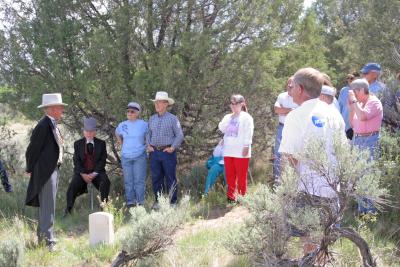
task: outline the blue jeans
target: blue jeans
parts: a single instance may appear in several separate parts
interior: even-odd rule
[[[379,146],[378,148],[380,137],[379,133],[373,135],[369,136],[354,136],[352,141],[353,145],[363,150],[368,150],[370,155],[370,160],[372,160],[376,159],[379,155]]]
[[[126,158],[122,157],[122,165],[124,178],[125,190],[126,199],[127,205],[142,204],[144,203],[145,195],[145,183],[147,168],[147,160],[146,153],[143,154],[135,158]]]
[[[177,156],[175,150],[173,153],[169,153],[158,150],[154,150],[156,151],[150,153],[150,167],[152,178],[153,191],[155,196],[155,200],[157,201],[160,194],[165,193],[169,193],[170,203],[173,204],[177,203],[177,193],[178,189],[176,175]]]
[[[280,180],[281,172],[281,154],[278,152],[279,150],[280,145],[282,137],[282,132],[284,125],[280,123],[278,124],[275,140],[274,153],[273,172],[273,176],[275,181],[279,181]]]
[[[10,183],[9,184],[9,179],[7,173],[1,160],[0,161],[0,176],[2,184],[6,192],[12,192],[12,187]]]
[[[379,146],[378,148],[380,136],[379,133],[374,135],[368,136],[354,136],[353,139],[353,145],[354,145],[360,149],[369,151],[369,156],[370,160],[373,160],[379,157]],[[358,200],[357,198],[358,208],[358,212],[363,214],[368,213],[373,213],[377,211],[376,207],[373,204],[372,200],[371,200],[367,198],[359,198]]]

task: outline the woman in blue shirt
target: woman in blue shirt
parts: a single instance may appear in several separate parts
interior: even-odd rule
[[[139,104],[134,102],[130,102],[127,107],[127,120],[120,123],[116,130],[116,136],[119,143],[122,144],[121,155],[125,189],[126,203],[128,208],[138,205],[143,205],[145,196],[145,183],[147,168],[147,157],[146,152],[145,137],[148,127],[148,123],[138,118],[141,111],[141,108]]]

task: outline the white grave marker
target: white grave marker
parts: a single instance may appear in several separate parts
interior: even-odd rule
[[[96,212],[89,215],[89,241],[90,245],[95,245],[99,243],[110,244],[114,243],[113,215],[109,213],[105,212]]]

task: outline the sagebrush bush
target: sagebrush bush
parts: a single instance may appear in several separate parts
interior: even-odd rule
[[[179,206],[170,205],[168,199],[161,197],[159,199],[160,209],[156,211],[147,212],[144,207],[140,206],[135,208],[130,209],[131,218],[127,225],[118,232],[117,233],[117,239],[120,243],[123,251],[122,262],[136,261],[147,257],[157,255],[171,245],[173,241],[172,236],[189,217],[189,197],[185,196],[181,201]],[[112,266],[119,266],[117,263]]]
[[[11,267],[22,266],[24,260],[25,250],[25,243],[23,234],[24,230],[23,229],[24,227],[23,222],[16,218],[13,220],[8,220],[5,222],[10,224],[5,226],[2,230],[1,228],[0,239],[0,267]]]
[[[361,253],[364,266],[376,266],[366,242],[355,230],[340,225],[342,219],[350,201],[358,198],[365,197],[371,199],[378,207],[386,201],[382,197],[387,196],[387,190],[381,187],[380,173],[376,163],[369,160],[367,153],[350,146],[342,138],[333,138],[332,146],[326,147],[328,141],[315,139],[309,141],[307,147],[299,154],[294,157],[306,163],[310,170],[326,181],[337,197],[332,199],[324,198],[317,198],[308,193],[298,191],[299,185],[305,184],[309,178],[309,173],[300,175],[292,168],[287,165],[282,175],[282,183],[273,190],[263,184],[254,193],[248,195],[240,200],[250,211],[251,216],[243,226],[232,231],[225,243],[226,248],[236,255],[248,254],[257,266],[312,266],[320,255],[330,255],[329,248],[341,237],[348,238],[359,247]],[[290,254],[290,236],[302,236],[306,234],[309,241],[318,245],[315,251],[300,258]],[[333,152],[332,154],[322,153],[327,150]]]

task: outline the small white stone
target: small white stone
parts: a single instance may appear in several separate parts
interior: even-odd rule
[[[99,243],[110,244],[114,243],[114,234],[113,219],[113,215],[109,213],[105,212],[97,212],[89,215],[89,245],[95,245]]]

